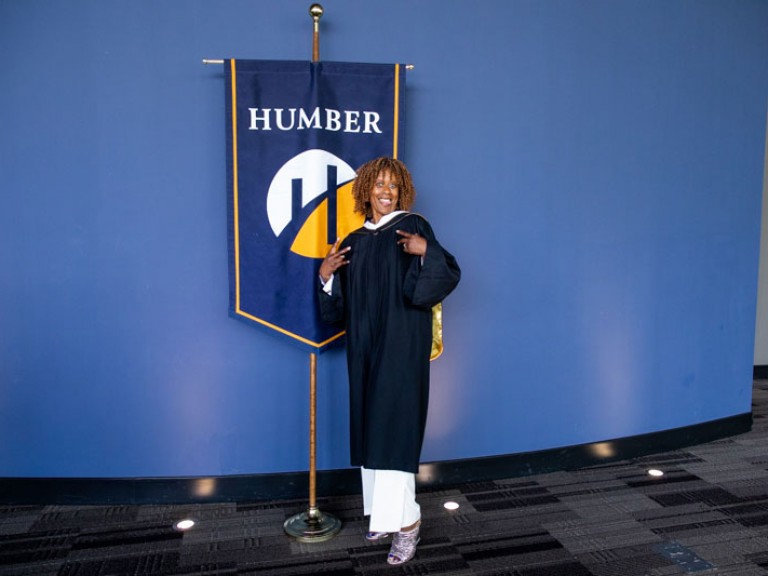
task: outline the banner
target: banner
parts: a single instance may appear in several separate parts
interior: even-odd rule
[[[319,318],[316,291],[319,265],[336,240],[362,225],[364,217],[353,213],[352,185],[357,167],[378,156],[398,157],[403,137],[405,73],[403,65],[320,62],[231,60],[225,60],[228,158],[228,220],[230,313],[233,317],[274,330],[313,352],[321,352],[344,334],[340,328],[324,324]]]

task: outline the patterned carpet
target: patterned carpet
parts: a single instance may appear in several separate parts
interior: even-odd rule
[[[285,519],[306,509],[307,501],[275,501],[263,503],[148,506],[0,506],[0,574],[23,576],[223,575],[252,576],[323,574],[345,576],[463,574],[494,576],[618,576],[687,574],[768,575],[768,380],[754,382],[754,429],[748,433],[686,449],[582,470],[460,485],[455,488],[420,492],[423,518],[422,540],[415,559],[402,567],[386,565],[387,544],[365,542],[366,524],[360,512],[360,496],[320,499],[317,506],[343,520],[342,532],[327,542],[300,543],[283,534]],[[174,523],[188,516],[197,521],[196,527],[184,533],[174,528]],[[652,478],[646,473],[652,467],[666,471],[662,478]],[[448,499],[459,503],[460,509],[450,512],[442,506]]]

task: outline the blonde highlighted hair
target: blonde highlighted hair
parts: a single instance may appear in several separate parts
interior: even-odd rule
[[[370,194],[380,174],[388,172],[392,181],[398,186],[398,195],[397,210],[410,210],[415,200],[415,191],[410,173],[406,167],[400,160],[388,157],[380,157],[364,163],[357,171],[357,176],[352,188],[352,193],[355,203],[354,212],[364,215],[368,219],[372,218],[372,211],[370,203]]]

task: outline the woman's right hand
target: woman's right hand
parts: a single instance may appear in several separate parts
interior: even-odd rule
[[[329,281],[332,275],[341,267],[349,263],[345,255],[351,250],[350,246],[339,251],[339,246],[341,241],[340,237],[334,244],[326,258],[322,261],[319,272],[320,276],[324,283]]]

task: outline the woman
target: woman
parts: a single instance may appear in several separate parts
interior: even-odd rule
[[[432,338],[431,309],[454,289],[460,278],[460,270],[454,257],[440,246],[428,222],[422,216],[408,212],[416,198],[411,176],[404,164],[396,159],[381,157],[366,163],[358,170],[352,191],[355,201],[355,211],[366,216],[365,225],[335,244],[320,266],[320,308],[324,321],[345,323],[350,391],[350,440],[351,464],[362,468],[364,515],[371,515],[367,540],[381,540],[395,533],[388,559],[389,564],[402,564],[413,557],[419,539],[420,509],[415,499],[415,483],[426,422],[429,390],[429,366]]]

